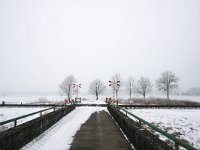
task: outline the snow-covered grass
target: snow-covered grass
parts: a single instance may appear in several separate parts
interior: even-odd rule
[[[0,122],[14,118],[24,115],[35,112],[45,109],[47,109],[47,107],[0,107]],[[19,120],[17,121],[17,125],[21,124],[28,121],[38,117],[40,116],[40,114],[36,114]],[[14,126],[14,122],[10,122],[12,123],[8,123],[4,125],[1,125],[0,127],[0,131],[1,131],[5,130]],[[54,109],[43,112],[43,114],[50,113],[48,112],[54,111],[52,110]]]
[[[70,144],[72,143],[73,139],[73,137],[75,134],[80,128],[82,124],[86,122],[91,115],[93,113],[97,111],[106,110],[108,109],[101,107],[78,107],[70,113],[64,117],[49,129],[29,143],[22,148],[21,150],[39,150],[37,149],[44,150],[51,150],[49,149],[56,150],[66,150],[70,148]]]
[[[183,141],[187,142],[191,145],[198,149],[200,149],[200,119],[199,115],[200,113],[200,109],[127,109],[131,112],[141,118],[155,125],[171,134],[172,134],[176,137],[183,140]]]
[[[91,99],[83,99],[81,102],[81,104],[106,104],[105,101],[106,100],[101,99],[99,100]]]
[[[3,100],[5,103],[16,104],[21,104],[21,103],[25,104],[30,103],[37,103],[42,100],[40,99],[46,100],[46,102],[51,103],[55,103],[64,102],[64,101],[66,98],[66,96],[62,96],[58,94],[56,96],[56,94],[54,95],[0,95],[0,102],[1,104]],[[192,101],[200,102],[200,96],[196,96],[182,95],[175,95],[171,96],[171,99],[181,100],[185,100]],[[83,99],[88,99],[94,101],[96,101],[94,95],[82,94],[80,94],[80,97]],[[166,96],[164,95],[150,95],[146,97],[149,98],[154,99],[159,98],[166,98]],[[100,101],[105,101],[106,97],[108,97],[106,98],[112,97],[112,91],[111,93],[106,95],[102,95],[99,97]],[[128,94],[124,95],[121,95],[119,92],[119,99],[125,99],[125,100],[129,98]],[[135,98],[141,98],[140,96],[134,95]]]

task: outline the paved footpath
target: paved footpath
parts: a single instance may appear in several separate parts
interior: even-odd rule
[[[70,150],[130,150],[131,148],[129,144],[122,134],[120,130],[115,123],[109,114],[105,111],[99,111],[101,112],[96,112],[92,114],[90,118],[82,125],[80,129],[76,134],[72,144],[71,145]]]

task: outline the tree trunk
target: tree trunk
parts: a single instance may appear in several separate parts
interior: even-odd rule
[[[96,100],[98,100],[98,92],[96,90]]]
[[[169,101],[169,92],[167,92],[167,98]]]
[[[130,94],[129,92],[130,95],[130,99],[132,94],[131,90],[130,89]]]
[[[167,98],[169,101],[169,85],[167,85]]]

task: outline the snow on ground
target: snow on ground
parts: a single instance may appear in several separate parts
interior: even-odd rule
[[[31,113],[36,112],[40,110],[47,109],[47,107],[27,107],[29,108],[25,107],[0,107],[0,122],[14,118],[24,115]],[[38,117],[41,115],[39,114],[35,114],[35,115],[24,118],[17,121],[17,125],[21,124],[28,121]],[[0,126],[0,131],[2,131],[14,126],[14,122],[13,122]],[[48,113],[52,111],[54,111],[52,110],[54,109],[43,112],[43,114]]]
[[[54,95],[4,95],[0,95],[0,104],[3,101],[8,104],[19,104],[23,103],[23,104],[27,103],[31,103],[40,101],[41,99],[45,99],[50,102],[53,103],[64,102],[64,101],[66,98],[66,96],[62,96],[58,94],[56,96],[56,94]],[[172,94],[171,99],[184,100],[186,100],[200,102],[200,96],[196,96],[182,95],[173,95]],[[94,95],[80,94],[80,96],[82,99],[86,99],[95,101],[96,97]],[[100,101],[105,101],[106,97],[108,98],[113,96],[111,94],[103,95],[102,95],[99,97]],[[155,98],[166,98],[166,96],[164,95],[149,95],[146,97]],[[121,95],[120,93],[119,98],[120,99],[127,99],[130,97],[127,95]],[[140,98],[140,96],[135,95],[135,98]]]
[[[80,128],[82,124],[86,122],[88,120],[92,113],[97,112],[95,111],[107,110],[106,107],[78,107],[70,113],[64,117],[53,126],[42,134],[26,145],[20,150],[39,150],[37,149],[44,150],[48,150],[52,149],[59,150],[66,150],[70,148],[70,144],[72,143],[73,139],[73,137]]]
[[[81,104],[106,104],[105,100],[101,99],[102,100],[89,99],[84,100],[84,98],[81,102]]]
[[[21,103],[23,104],[32,103],[40,101],[40,99],[46,99],[48,101],[56,103],[57,102],[64,101],[65,97],[57,95],[17,95],[5,96],[1,96],[0,94],[0,102],[1,104],[3,100],[6,104],[21,104]]]
[[[200,118],[199,113],[200,115],[200,109],[129,109],[129,111],[141,118],[151,123],[168,132],[169,133],[174,135],[180,139],[183,139],[187,141],[193,146],[196,148],[200,149]]]

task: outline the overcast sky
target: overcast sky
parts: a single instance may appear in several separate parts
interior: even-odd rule
[[[167,70],[174,72],[180,79],[180,90],[186,90],[192,87],[200,87],[200,0],[16,0],[0,0],[0,91],[25,91],[29,90],[54,91],[58,90],[58,86],[63,79],[69,75],[74,75],[78,83],[82,83],[83,89],[87,89],[88,84],[94,79],[99,78],[106,84],[113,74],[119,72],[125,81],[128,76],[132,76],[138,79],[142,76],[149,77],[153,83],[154,83],[161,73]]]

